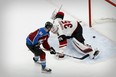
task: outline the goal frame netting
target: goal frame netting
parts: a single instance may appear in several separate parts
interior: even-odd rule
[[[88,19],[89,27],[92,27],[93,25],[106,23],[112,22],[110,23],[116,23],[116,18],[110,17],[102,17],[98,19],[94,19],[92,15],[92,0],[88,0]],[[113,1],[109,0],[103,0],[107,3],[109,3],[109,6],[116,7],[116,5]]]

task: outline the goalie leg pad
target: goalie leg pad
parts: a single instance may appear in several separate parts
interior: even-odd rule
[[[92,49],[92,47],[90,46],[85,45],[81,43],[77,40],[74,38],[72,39],[72,43],[75,49],[79,52],[85,55],[87,54],[91,55],[90,56],[89,55],[90,59],[94,59],[97,58],[100,52],[100,51],[96,49]]]
[[[88,53],[93,51],[92,48],[81,43],[77,40],[74,38],[72,39],[72,43],[75,49],[79,52],[83,54],[88,54]]]

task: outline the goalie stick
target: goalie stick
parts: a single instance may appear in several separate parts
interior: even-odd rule
[[[58,13],[61,9],[63,5],[61,5],[58,11]]]
[[[53,20],[53,24],[55,19],[56,13],[60,11],[63,5],[62,4],[56,12],[56,9],[54,10],[51,16],[51,19]]]
[[[89,54],[87,54],[81,57],[77,57],[66,54],[63,54],[64,56],[71,57],[76,59],[83,60],[88,57],[89,57]],[[56,52],[57,54],[61,54],[62,53]]]

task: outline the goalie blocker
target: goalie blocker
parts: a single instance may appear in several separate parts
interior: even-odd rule
[[[87,54],[89,54],[89,57],[92,59],[94,59],[98,56],[99,52],[100,51],[92,49],[92,47],[87,45],[85,45],[79,42],[79,41],[74,38],[72,38],[72,43],[75,49],[79,52],[86,55]]]

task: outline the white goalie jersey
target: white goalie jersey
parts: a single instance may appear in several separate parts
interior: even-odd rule
[[[73,32],[74,32],[78,25],[78,22],[76,21],[63,20],[59,18],[58,17],[55,21],[54,19],[54,25],[52,29],[51,28],[51,32],[56,34],[61,35],[71,36]]]

